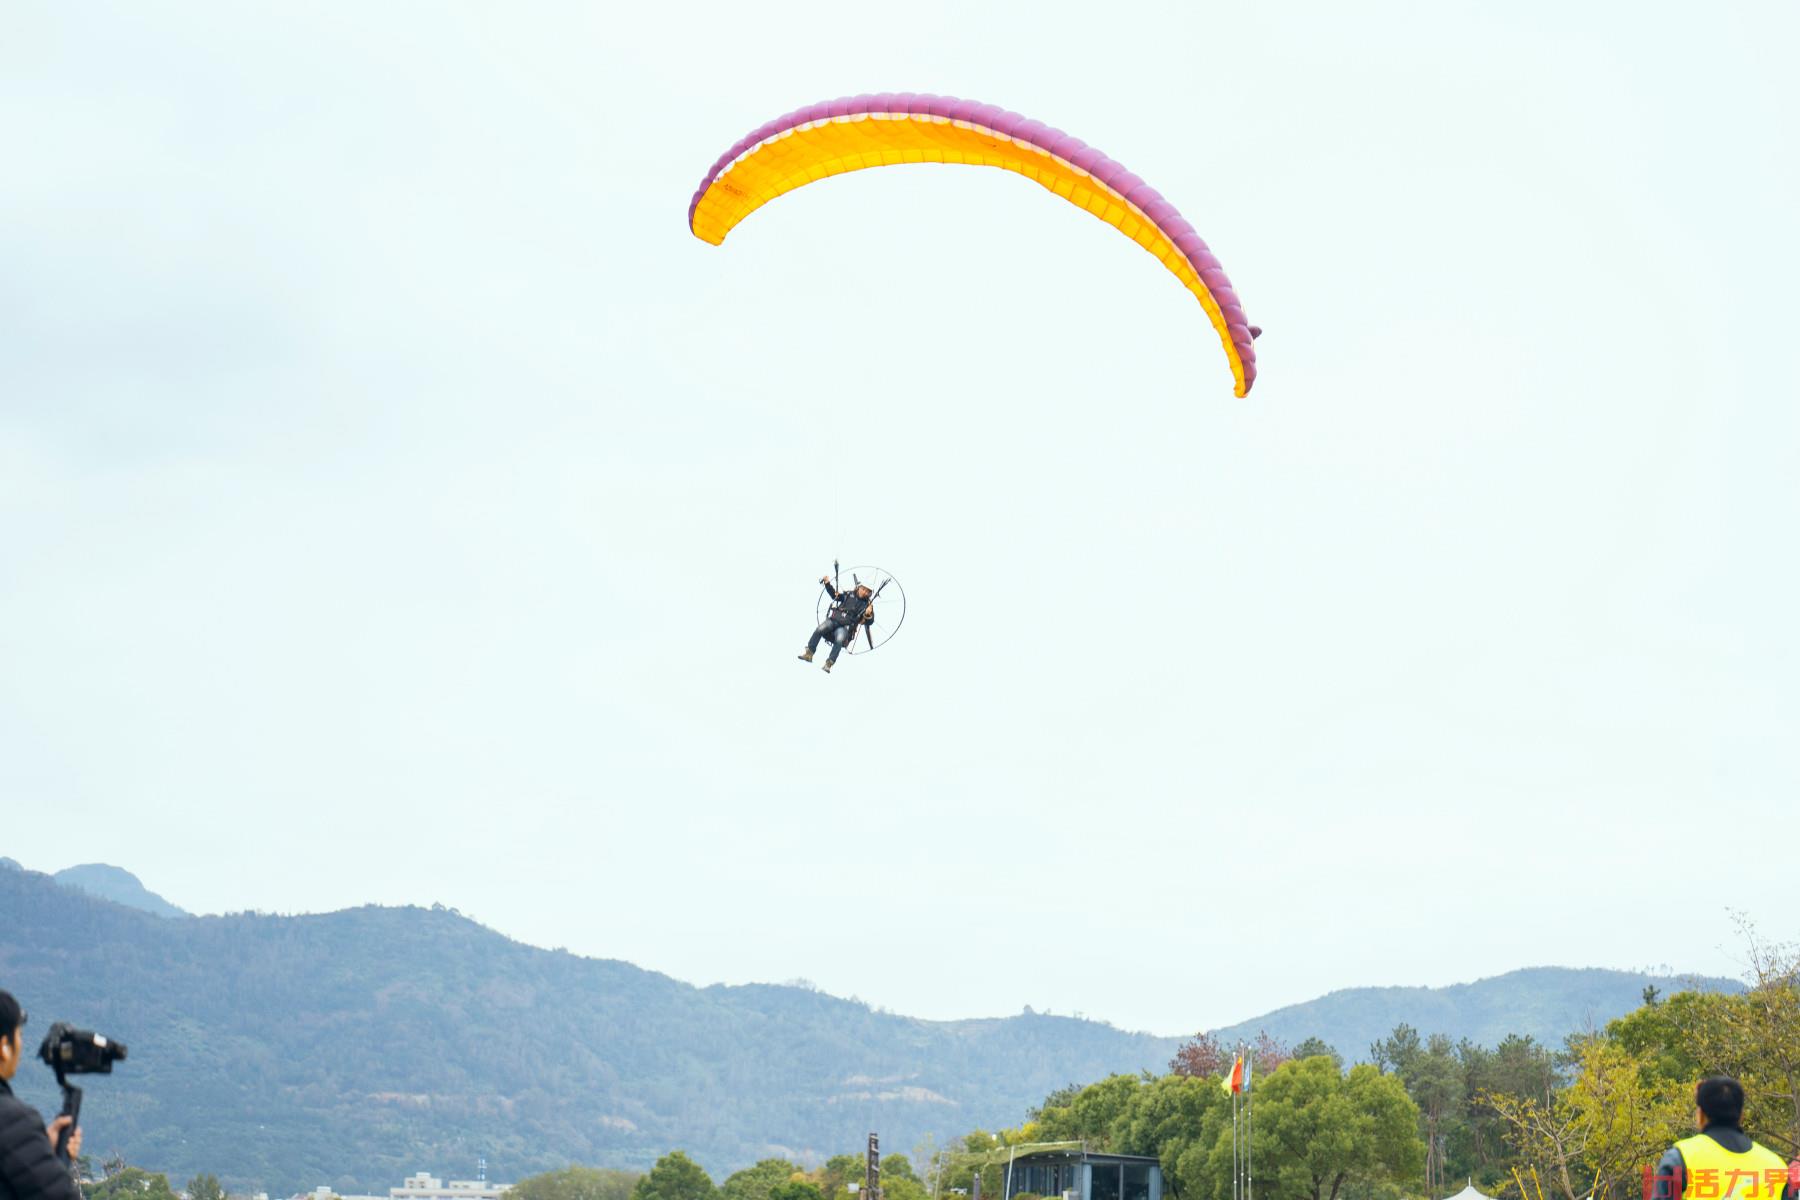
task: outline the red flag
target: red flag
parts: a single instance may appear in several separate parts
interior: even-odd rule
[[[1244,1076],[1244,1059],[1240,1053],[1236,1058],[1229,1074],[1222,1082],[1223,1089],[1230,1093],[1237,1093],[1242,1091]]]

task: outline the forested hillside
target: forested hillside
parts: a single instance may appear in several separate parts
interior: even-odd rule
[[[315,916],[240,915],[171,921],[73,892],[31,872],[0,870],[0,979],[33,1013],[33,1034],[58,1017],[107,1031],[130,1045],[130,1060],[88,1088],[89,1154],[114,1152],[177,1177],[212,1170],[232,1188],[264,1187],[279,1195],[327,1182],[343,1192],[385,1188],[419,1166],[450,1172],[484,1154],[497,1178],[573,1163],[646,1166],[668,1146],[683,1145],[717,1171],[775,1153],[824,1158],[880,1128],[899,1149],[927,1134],[1005,1122],[1066,1081],[1165,1066],[1177,1042],[1074,1019],[1039,1015],[949,1023],[919,1021],[793,986],[695,987],[628,964],[526,947],[446,910],[366,908]],[[53,1081],[35,1062],[20,1072],[21,1091],[42,1108],[52,1104]]]
[[[1284,1007],[1252,1020],[1213,1031],[1221,1040],[1254,1039],[1260,1032],[1293,1045],[1311,1036],[1335,1046],[1350,1060],[1366,1060],[1370,1047],[1402,1021],[1418,1028],[1492,1047],[1511,1035],[1527,1035],[1555,1047],[1567,1034],[1596,1029],[1639,1004],[1647,985],[1669,994],[1689,987],[1707,991],[1741,991],[1744,984],[1735,980],[1703,977],[1676,977],[1615,970],[1536,967],[1513,971],[1498,977],[1443,987],[1367,987],[1338,990],[1308,1002]]]
[[[312,916],[231,915],[169,920],[61,887],[43,874],[0,868],[0,985],[18,994],[32,1014],[34,1036],[56,1018],[98,1028],[128,1043],[132,1054],[113,1077],[91,1081],[85,1122],[91,1156],[115,1153],[180,1179],[210,1170],[232,1188],[285,1194],[327,1183],[344,1192],[384,1189],[415,1168],[456,1174],[485,1154],[492,1174],[505,1179],[571,1163],[643,1169],[668,1148],[682,1146],[718,1175],[772,1154],[813,1162],[854,1148],[874,1129],[892,1150],[1011,1124],[1061,1085],[1166,1067],[1181,1040],[1127,1032],[1096,1022],[1037,1014],[952,1022],[920,1021],[793,986],[696,987],[626,964],[527,947],[445,909],[365,908]],[[1588,993],[1588,973],[1550,971],[1488,980],[1457,993],[1463,1003],[1500,994],[1517,1010],[1516,1031],[1558,1044],[1570,1012],[1604,1020],[1632,1008],[1645,977],[1614,978],[1615,1006]],[[1408,1006],[1437,994],[1420,989],[1369,989],[1374,1021],[1459,1029]],[[33,1061],[20,1072],[20,1092],[43,1108],[55,1102],[50,1075]],[[1367,1048],[1340,1045],[1354,1059]]]

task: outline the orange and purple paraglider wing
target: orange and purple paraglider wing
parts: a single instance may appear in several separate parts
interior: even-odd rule
[[[1254,339],[1261,331],[1247,322],[1239,300],[1221,266],[1190,224],[1153,188],[1081,140],[999,107],[951,97],[901,93],[861,95],[813,105],[768,122],[744,137],[717,160],[696,191],[689,208],[689,227],[698,238],[716,245],[745,217],[772,199],[815,180],[863,168],[925,162],[995,166],[1029,178],[1114,226],[1158,258],[1199,300],[1220,337],[1231,366],[1238,396],[1246,395],[1256,379]]]

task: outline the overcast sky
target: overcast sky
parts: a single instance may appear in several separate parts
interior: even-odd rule
[[[1313,3],[773,5],[13,3],[0,21],[0,850],[39,870],[107,860],[196,912],[444,902],[522,941],[632,961],[694,982],[805,979],[905,1013],[944,1018],[1049,1009],[1172,1034],[1230,1022],[1345,985],[1454,982],[1539,963],[1738,971],[1731,908],[1790,938],[1800,710],[1800,444],[1793,3]],[[1014,108],[1087,139],[1158,187],[1210,241],[1264,334],[1255,392],[1237,401],[1219,344],[1191,295],[1117,232],[1011,174],[941,166],[860,172],[787,195],[712,248],[686,231],[687,199],[716,154],[763,120],[812,101],[880,89],[948,92]],[[898,573],[912,606],[892,645],[826,675],[794,661],[832,556]]]

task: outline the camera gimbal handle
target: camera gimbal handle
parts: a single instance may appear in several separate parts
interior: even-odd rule
[[[68,1146],[69,1141],[78,1123],[82,1104],[83,1093],[81,1088],[68,1083],[62,1071],[58,1070],[56,1076],[63,1095],[63,1104],[61,1115],[69,1117],[69,1123],[60,1131],[55,1144],[55,1154],[60,1161],[72,1167]]]

